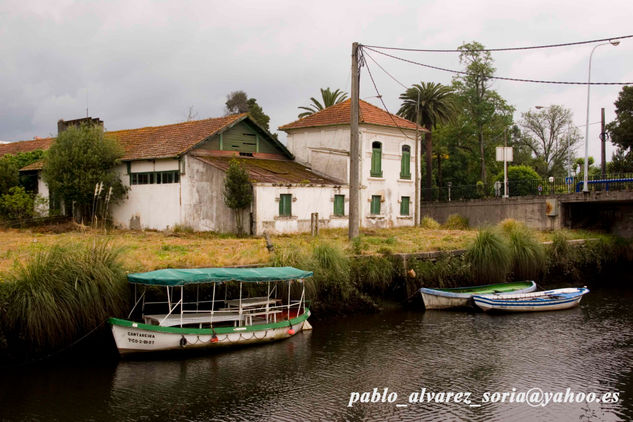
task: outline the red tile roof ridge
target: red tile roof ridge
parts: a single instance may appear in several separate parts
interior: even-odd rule
[[[319,111],[315,113],[279,127],[279,129],[284,131],[302,128],[318,127],[323,126],[346,125],[350,125],[351,109],[351,99],[349,99]],[[359,100],[359,123],[364,124],[368,124],[412,130],[416,129],[415,123],[393,114],[363,100]],[[424,128],[420,127],[420,131],[425,132]]]

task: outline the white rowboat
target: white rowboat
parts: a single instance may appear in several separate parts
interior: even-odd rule
[[[533,311],[547,311],[567,309],[577,306],[584,295],[590,291],[585,287],[581,288],[567,288],[522,294],[502,295],[477,295],[473,296],[474,303],[484,311],[524,312]]]

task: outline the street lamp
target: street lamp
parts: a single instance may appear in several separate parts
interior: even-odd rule
[[[609,42],[599,44],[594,46],[590,54],[588,70],[587,100],[586,126],[585,141],[584,173],[583,178],[583,192],[588,192],[588,143],[589,121],[590,99],[591,75],[591,70],[592,56],[595,50],[599,47],[605,45],[609,45],[617,46],[620,42],[616,40],[609,40]]]

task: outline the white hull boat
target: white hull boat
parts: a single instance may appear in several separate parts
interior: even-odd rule
[[[420,288],[419,290],[426,309],[438,309],[461,308],[472,307],[472,296],[477,295],[494,293],[509,294],[526,293],[536,291],[536,284],[532,281],[520,281],[522,282],[502,283],[468,287],[448,288],[442,289]]]
[[[311,329],[308,319],[311,313],[306,306],[304,279],[313,274],[290,267],[270,267],[266,268],[233,268],[169,269],[128,275],[128,282],[135,284],[135,305],[127,319],[109,318],[113,335],[118,350],[121,355],[136,353],[219,348],[269,342],[288,338],[303,330]],[[166,301],[148,301],[146,295],[150,286],[161,286],[166,288]],[[291,296],[293,282],[300,284],[300,298],[293,300]],[[248,291],[266,295],[243,297],[243,283],[250,283]],[[287,283],[287,293],[283,299],[279,297],[278,283]],[[195,300],[186,298],[185,287],[194,288]],[[136,309],[140,310],[142,322],[129,319]],[[216,297],[216,286],[224,286],[222,298]],[[164,313],[148,313],[148,308],[161,308]],[[143,288],[140,297],[136,297],[138,284]],[[237,298],[229,298],[229,292],[236,294]],[[202,285],[207,285],[206,292],[201,289]],[[227,288],[231,283],[240,285],[231,287]]]
[[[580,288],[567,288],[522,294],[504,295],[479,295],[473,296],[474,303],[480,308],[485,311],[521,312],[542,311],[548,311],[568,309],[577,306],[580,302],[583,296],[590,291],[585,287]]]

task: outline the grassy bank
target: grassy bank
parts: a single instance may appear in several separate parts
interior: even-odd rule
[[[71,230],[61,233],[12,230],[0,232],[0,354],[21,352],[40,355],[69,344],[97,327],[109,316],[126,315],[129,304],[129,289],[124,274],[169,267],[206,267],[240,265],[290,265],[314,272],[314,277],[306,283],[315,316],[378,310],[384,299],[404,301],[420,287],[448,287],[532,278],[543,285],[560,281],[585,284],[588,276],[633,260],[630,244],[609,236],[577,231],[536,232],[511,219],[495,227],[479,230],[441,228],[427,221],[426,228],[410,228],[364,231],[360,237],[350,243],[344,230],[324,230],[317,239],[306,234],[270,237],[276,249],[269,253],[262,238],[240,238],[209,233],[173,233],[114,231],[106,234],[73,226]],[[440,251],[439,258],[432,260],[416,259],[412,256],[405,262],[400,254]],[[569,239],[595,239],[579,246],[569,245]],[[465,249],[466,253],[456,256],[447,253],[456,249]]]
[[[70,226],[63,233],[55,233],[56,228],[44,228],[37,230],[12,230],[0,231],[0,272],[10,270],[14,264],[26,262],[39,252],[45,251],[54,245],[87,244],[95,240],[108,241],[113,247],[122,248],[121,261],[128,271],[146,271],[169,267],[213,267],[258,264],[267,264],[272,260],[263,238],[241,238],[211,233],[169,233],[146,231],[112,231],[105,235],[102,231],[84,230],[81,226]],[[466,248],[476,235],[476,230],[454,230],[439,228],[401,228],[374,230],[363,230],[359,240],[349,243],[346,230],[321,230],[318,240],[343,250],[346,254],[361,255],[370,255],[388,253],[410,253],[434,251],[446,251]],[[271,236],[271,241],[277,247],[282,249],[291,245],[302,250],[310,250],[315,239],[308,234]],[[570,239],[579,239],[597,236],[589,232],[573,231],[566,234]],[[551,241],[554,234],[547,232],[538,232],[534,235],[540,241]]]

